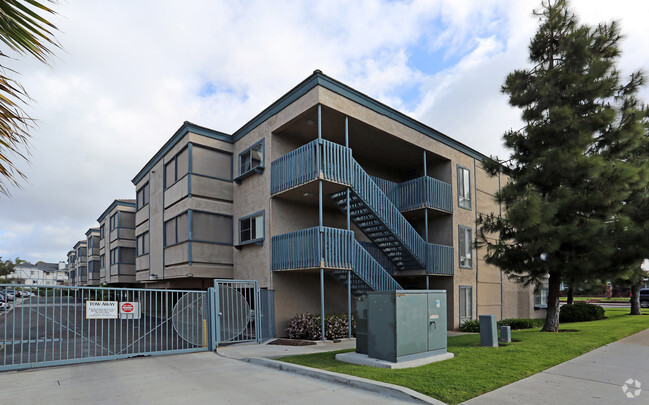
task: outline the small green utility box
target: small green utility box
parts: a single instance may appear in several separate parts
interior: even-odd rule
[[[361,341],[357,340],[357,352],[365,354],[372,358],[393,362],[405,361],[433,355],[443,354],[447,352],[446,290],[397,290],[393,291],[371,292],[357,306],[357,335],[361,332]],[[363,336],[365,332],[367,337]]]

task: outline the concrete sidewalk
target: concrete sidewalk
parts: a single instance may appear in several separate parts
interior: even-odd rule
[[[605,404],[649,404],[649,329],[607,345],[527,378],[516,382],[465,402],[469,405],[494,404],[506,405],[523,404],[537,405],[556,404],[590,405]],[[641,384],[641,389],[637,388],[636,381]],[[626,383],[627,390],[622,389]]]

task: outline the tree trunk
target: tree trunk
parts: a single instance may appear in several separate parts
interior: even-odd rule
[[[574,290],[572,285],[570,285],[568,289],[567,302],[567,304],[573,304],[574,300]]]
[[[630,315],[642,315],[640,307],[639,292],[640,294],[641,285],[641,281],[638,281],[638,282],[632,285],[631,290],[632,291],[631,296],[631,310]]]
[[[561,275],[557,273],[550,273],[549,280],[549,284],[547,304],[547,313],[545,322],[541,332],[558,332],[559,326],[559,299],[561,280]]]

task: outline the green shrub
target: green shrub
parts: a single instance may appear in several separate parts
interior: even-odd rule
[[[460,325],[460,331],[465,332],[470,332],[477,333],[480,331],[479,324],[479,320],[467,320]]]
[[[298,315],[290,321],[286,331],[289,338],[296,339],[318,340],[321,339],[321,315],[305,313]],[[330,314],[325,316],[325,338],[332,340],[338,338],[346,338],[348,334],[347,314]],[[355,336],[355,320],[352,315],[352,336]]]
[[[497,322],[497,327],[499,328],[502,326],[510,326],[511,329],[528,329],[541,326],[544,320],[542,319],[518,318],[508,318]],[[471,332],[476,333],[480,332],[479,320],[467,320],[461,324],[460,331],[465,332]]]
[[[605,311],[601,306],[597,305],[579,302],[568,305],[563,305],[560,309],[560,322],[583,322],[604,319],[605,315]]]

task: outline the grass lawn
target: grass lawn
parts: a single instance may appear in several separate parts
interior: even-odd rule
[[[573,358],[599,347],[640,331],[649,328],[649,316],[628,316],[629,308],[619,309],[606,309],[607,319],[590,322],[562,324],[560,329],[567,332],[551,333],[540,333],[538,329],[512,331],[512,343],[496,348],[479,347],[479,334],[460,335],[448,338],[448,351],[455,354],[456,358],[415,368],[390,370],[350,364],[335,360],[335,354],[343,351],[306,355],[284,357],[279,360],[297,364],[404,386],[447,403],[456,404],[526,377]],[[649,315],[649,310],[643,310],[643,314]]]

